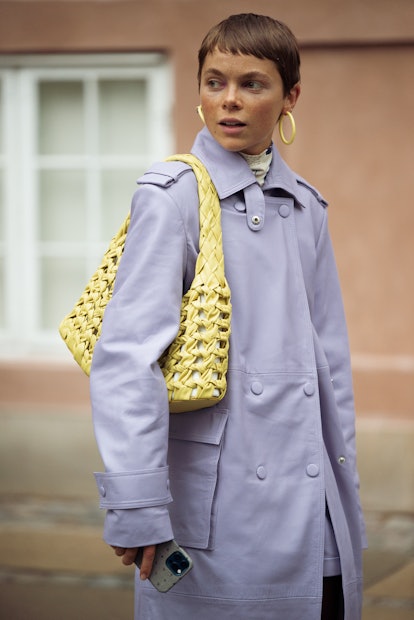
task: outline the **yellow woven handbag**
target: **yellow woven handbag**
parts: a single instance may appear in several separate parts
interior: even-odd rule
[[[193,283],[182,299],[180,328],[176,338],[159,360],[168,390],[170,409],[171,413],[195,410],[211,406],[220,401],[225,396],[231,315],[230,290],[225,278],[220,217],[220,204],[216,190],[205,167],[195,156],[187,154],[170,156],[166,161],[183,161],[192,167],[198,182],[200,229],[199,250]],[[119,261],[122,255],[129,223],[129,215],[117,234],[112,240],[100,266],[92,277],[72,311],[64,318],[59,327],[59,332],[79,365],[89,376],[94,347],[100,336],[103,317],[106,306],[111,297]]]

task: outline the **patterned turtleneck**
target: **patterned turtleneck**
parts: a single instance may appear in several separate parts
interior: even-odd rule
[[[272,151],[271,146],[259,154],[255,155],[251,155],[240,152],[240,155],[245,159],[252,171],[255,176],[258,183],[262,186],[264,182],[267,173],[270,167],[272,159]]]

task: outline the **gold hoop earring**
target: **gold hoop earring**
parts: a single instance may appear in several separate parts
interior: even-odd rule
[[[205,121],[201,105],[200,105],[196,107],[196,110],[203,123],[205,124]]]
[[[296,125],[294,119],[294,118],[291,112],[287,111],[285,114],[280,116],[278,124],[279,128],[279,132],[282,142],[286,145],[291,145],[293,142],[295,138],[296,134]],[[283,131],[283,117],[287,115],[289,119],[291,124],[291,131],[292,133],[290,139],[286,139],[286,138]]]

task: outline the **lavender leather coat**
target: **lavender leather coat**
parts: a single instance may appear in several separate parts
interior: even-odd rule
[[[191,284],[198,247],[198,205],[196,181],[189,167],[179,162],[158,163],[143,176],[133,200],[131,224],[112,299],[106,310],[101,339],[96,346],[91,375],[91,395],[96,437],[107,472],[95,474],[103,508],[107,509],[104,537],[109,544],[129,547],[147,545],[175,538],[192,556],[195,568],[167,594],[160,594],[147,582],[136,581],[136,619],[143,620],[275,620],[320,620],[327,504],[339,551],[345,602],[345,620],[359,620],[361,611],[361,549],[364,544],[364,527],[359,504],[354,437],[354,407],[346,327],[334,258],[328,231],[326,204],[317,191],[289,169],[273,146],[273,161],[262,189],[241,155],[225,151],[204,128],[197,137],[192,152],[206,164],[221,200],[226,277],[231,287],[233,308],[227,395],[219,405],[197,412],[169,415],[166,388],[157,360],[177,333],[182,292]]]

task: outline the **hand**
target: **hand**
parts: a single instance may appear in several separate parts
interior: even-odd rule
[[[155,555],[156,545],[150,545],[143,548],[143,553],[140,571],[140,578],[143,580],[147,579],[150,576]],[[122,563],[125,565],[130,565],[134,563],[138,551],[138,547],[132,548],[124,548],[112,546],[117,556],[122,557]]]

